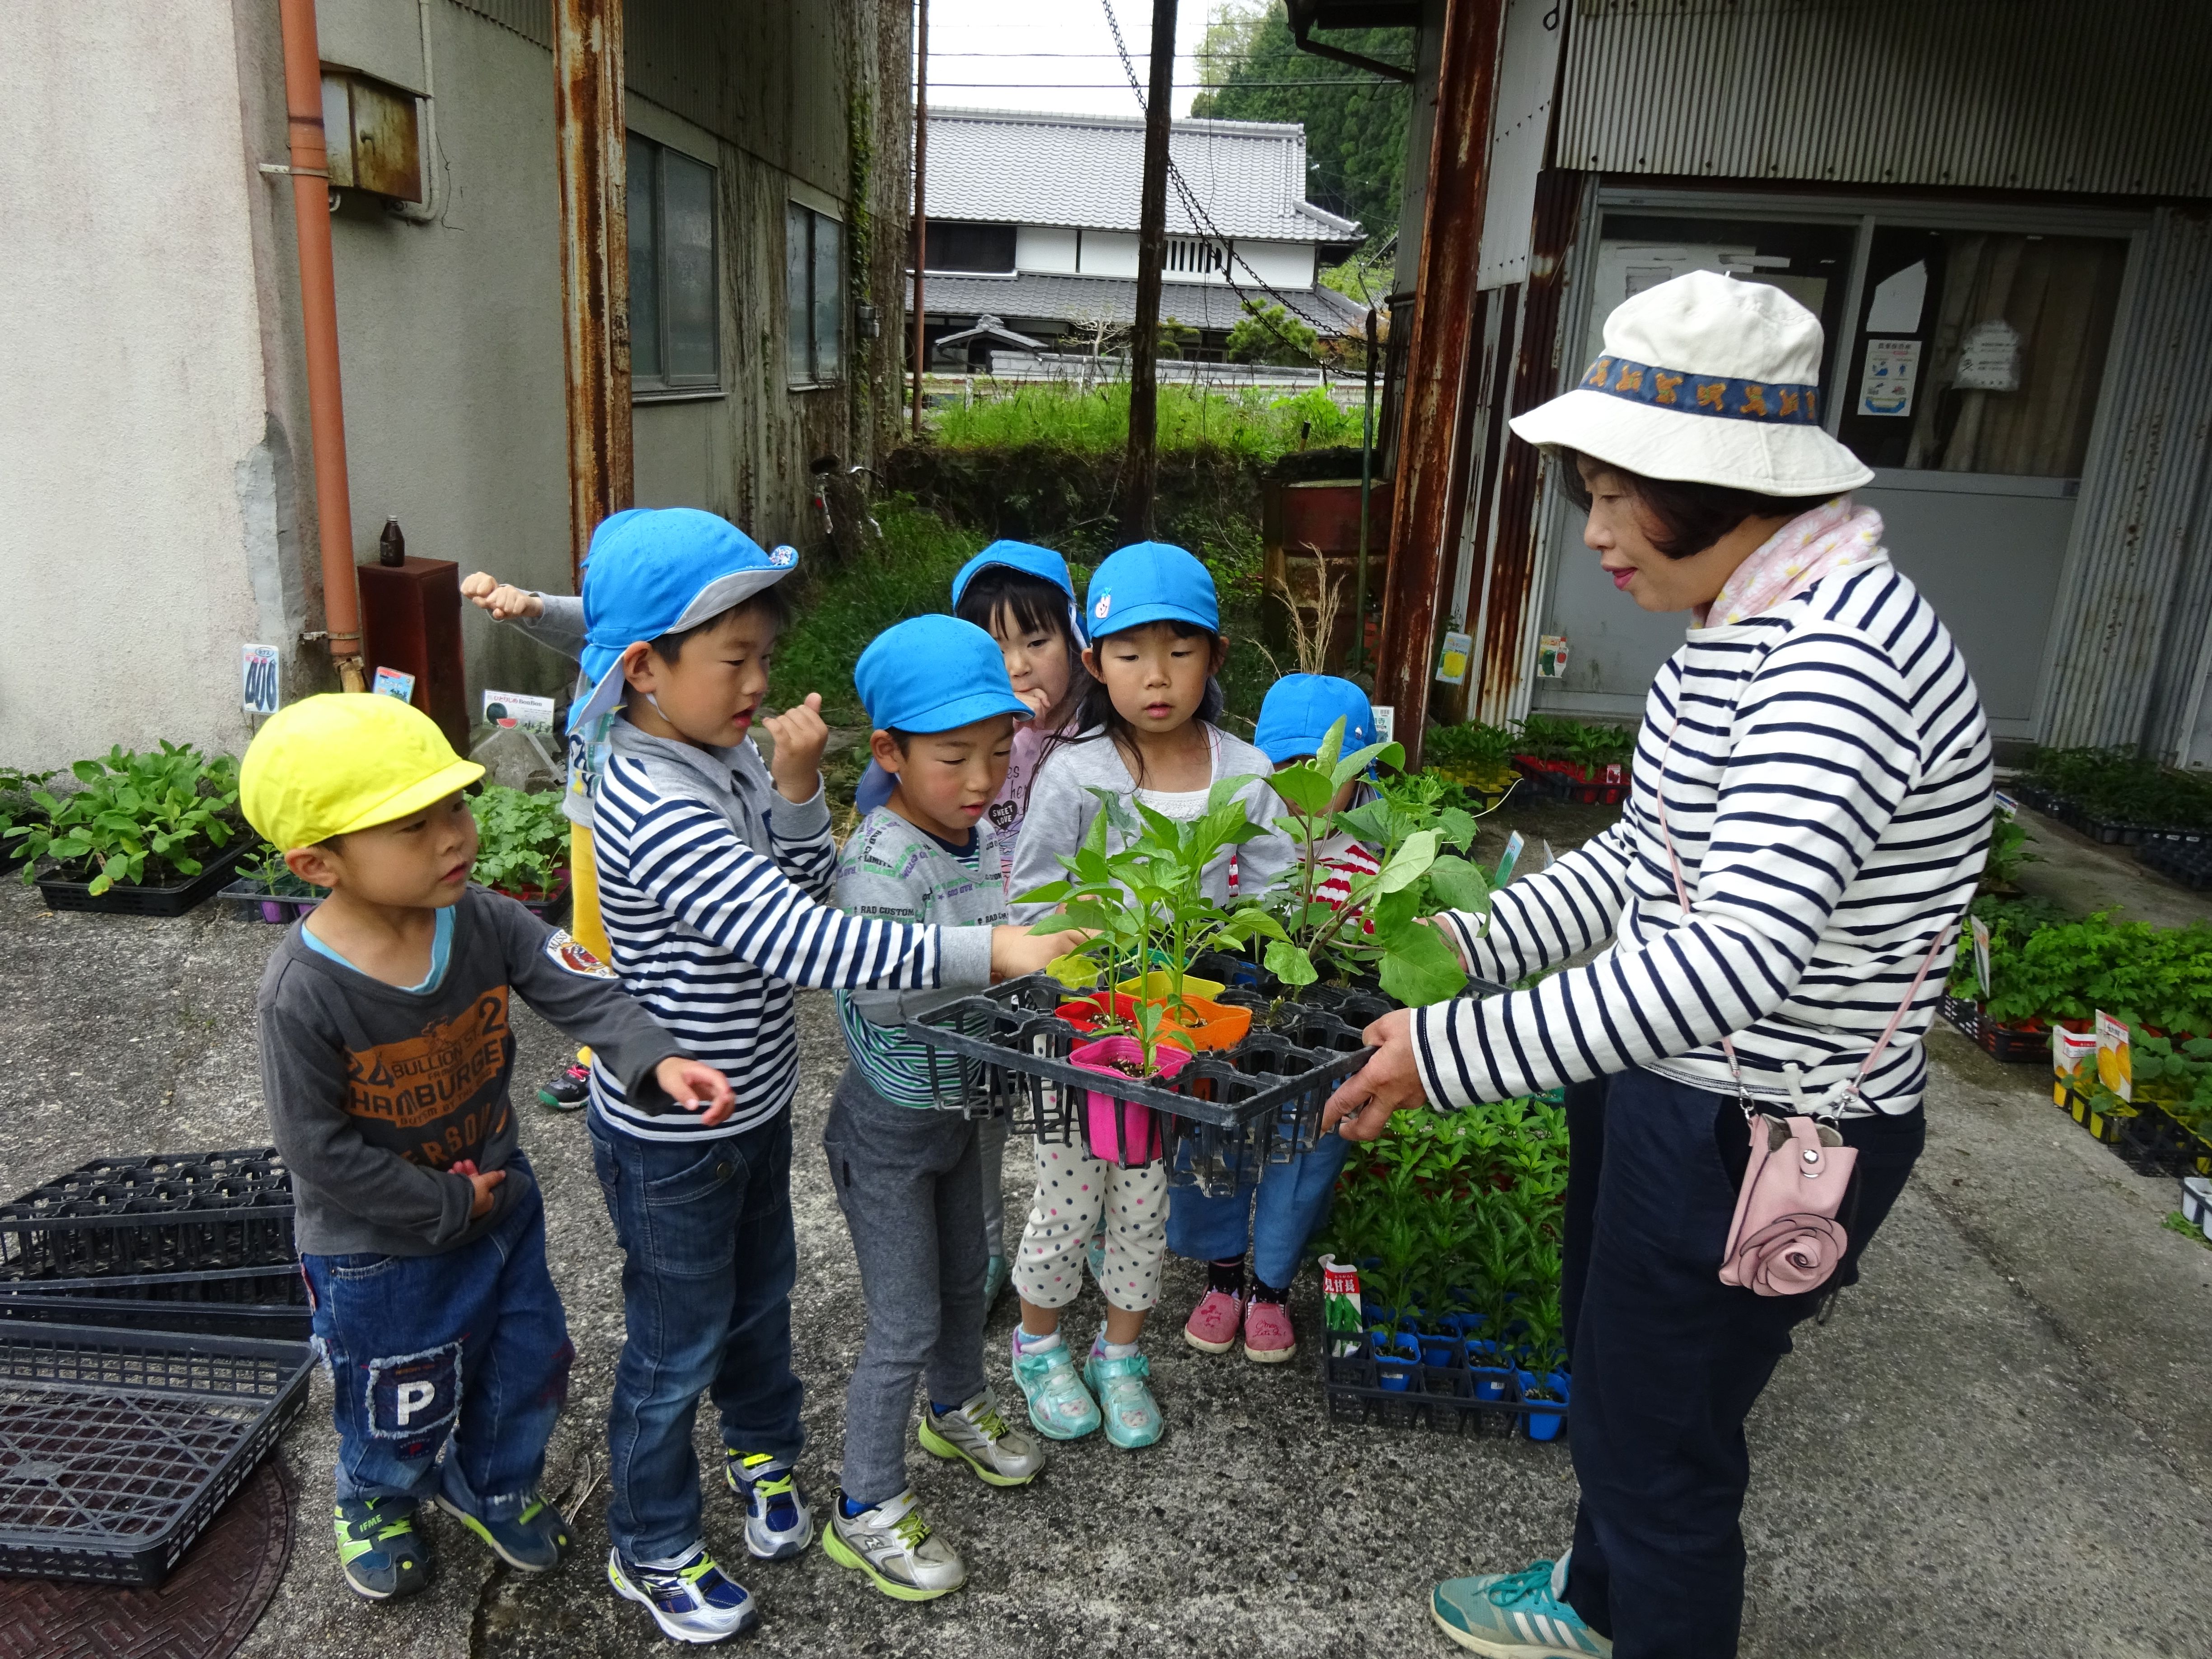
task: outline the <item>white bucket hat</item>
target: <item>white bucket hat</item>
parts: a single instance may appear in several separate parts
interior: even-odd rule
[[[1574,390],[1510,421],[1511,430],[1531,444],[1569,447],[1644,477],[1719,485],[1786,498],[1833,495],[1864,485],[1875,476],[1851,452],[1820,428],[1817,398],[1824,336],[1818,319],[1776,287],[1700,270],[1684,274],[1629,298],[1610,313],[1604,327],[1604,350]]]

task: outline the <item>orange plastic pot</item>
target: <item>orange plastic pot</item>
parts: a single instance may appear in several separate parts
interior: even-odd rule
[[[1182,1013],[1169,1015],[1162,1027],[1162,1040],[1196,1051],[1226,1049],[1242,1041],[1250,1030],[1252,1010],[1223,1006],[1203,998],[1187,994],[1182,1000]],[[1135,998],[1117,993],[1063,1002],[1057,1010],[1060,1018],[1087,1034],[1107,1018],[1134,1023],[1138,1004]]]

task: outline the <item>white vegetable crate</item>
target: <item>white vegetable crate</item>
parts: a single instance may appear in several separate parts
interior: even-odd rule
[[[2212,1178],[2203,1176],[2188,1176],[2181,1179],[2181,1212],[2185,1220],[2200,1227],[2208,1240],[2212,1240]]]

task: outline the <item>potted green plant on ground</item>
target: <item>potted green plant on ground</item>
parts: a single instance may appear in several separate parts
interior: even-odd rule
[[[264,842],[235,866],[236,879],[222,891],[222,898],[251,906],[264,921],[285,924],[304,915],[321,899],[325,892],[292,872],[279,850]]]
[[[75,762],[70,769],[80,787],[64,797],[35,788],[29,798],[46,815],[44,821],[14,826],[6,834],[22,844],[26,884],[36,880],[49,904],[57,908],[125,910],[142,914],[179,914],[213,892],[250,844],[240,839],[236,760],[164,741],[158,753],[128,752],[117,746],[106,758]]]
[[[468,802],[479,828],[479,848],[471,878],[481,884],[516,898],[541,915],[556,909],[567,890],[569,833],[557,793],[532,793],[489,783]]]
[[[14,833],[19,830],[27,834],[28,830],[48,821],[51,814],[38,800],[37,794],[55,775],[52,771],[30,772],[0,767],[0,868],[11,867],[25,860],[24,840]]]

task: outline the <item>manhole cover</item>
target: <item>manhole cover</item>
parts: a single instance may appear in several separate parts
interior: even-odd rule
[[[225,1659],[243,1640],[272,1594],[287,1563],[291,1540],[292,1493],[279,1463],[272,1457],[236,1492],[158,1589],[118,1589],[86,1583],[0,1577],[0,1659]]]

